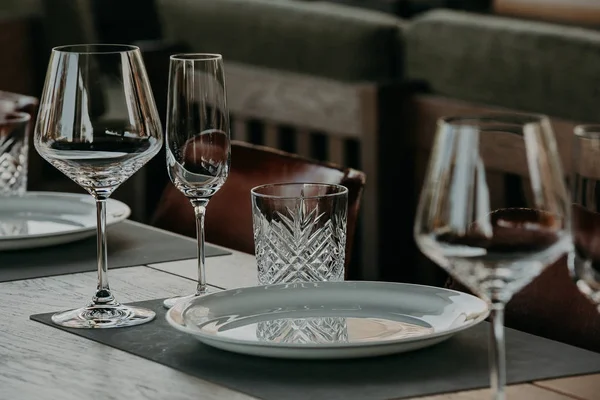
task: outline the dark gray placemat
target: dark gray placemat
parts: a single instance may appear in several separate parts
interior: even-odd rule
[[[51,314],[32,315],[32,319],[168,366],[193,376],[266,400],[307,400],[311,399],[346,400],[397,399],[488,387],[487,341],[489,324],[484,322],[433,347],[398,355],[357,360],[329,361],[313,361],[281,360],[239,355],[222,351],[203,345],[195,339],[170,327],[164,318],[165,312],[160,299],[135,304],[153,309],[158,317],[149,324],[129,328],[100,330],[70,329],[52,325]],[[506,329],[507,357],[507,379],[510,384],[544,379],[600,372],[600,354],[513,330]]]
[[[179,260],[197,257],[196,240],[131,221],[125,221],[108,228],[107,233],[108,259],[109,269]],[[96,236],[67,244],[41,248],[0,252],[0,282],[35,278],[85,272],[96,271]],[[206,257],[232,254],[228,251],[206,244]]]

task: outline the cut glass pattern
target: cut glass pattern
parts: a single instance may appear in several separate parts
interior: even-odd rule
[[[258,265],[259,283],[264,284],[316,281],[341,281],[344,277],[344,256],[346,240],[346,215],[344,211],[334,212],[329,219],[316,208],[308,210],[302,204],[292,209],[287,207],[285,212],[275,212],[270,221],[260,210],[255,210],[254,235]]]

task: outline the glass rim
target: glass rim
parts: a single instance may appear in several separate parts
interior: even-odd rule
[[[333,193],[329,193],[316,195],[312,195],[301,197],[304,199],[316,199],[342,196],[348,194],[348,189],[345,185],[330,183],[308,182],[283,182],[279,183],[274,183],[259,185],[252,188],[251,191],[252,196],[265,199],[274,199],[291,200],[296,199],[300,196],[290,196],[272,194],[260,193],[260,191],[269,188],[284,187],[301,186],[326,187],[335,188],[337,191]]]
[[[57,46],[52,48],[52,52],[58,53],[69,54],[93,55],[96,54],[119,54],[124,53],[137,52],[140,50],[138,46],[126,44],[94,43],[89,44],[74,44]],[[99,50],[104,48],[107,50]]]
[[[221,54],[217,53],[178,53],[170,56],[170,61],[192,61],[203,62],[218,61],[222,61],[223,58]]]
[[[580,138],[595,139],[600,138],[600,124],[582,124],[574,126],[574,135]]]
[[[11,111],[12,112],[0,113],[0,124],[22,123],[31,121],[31,115],[25,112]]]
[[[459,114],[440,117],[437,124],[455,126],[460,126],[479,127],[486,124],[500,124],[516,126],[524,126],[549,123],[549,118],[546,114],[536,113],[510,112],[500,112],[496,113],[470,114]]]

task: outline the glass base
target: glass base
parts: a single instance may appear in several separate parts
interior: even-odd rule
[[[85,307],[54,314],[51,319],[55,324],[66,327],[73,328],[114,328],[132,326],[138,325],[152,321],[156,316],[155,312],[148,309],[118,304],[112,304],[110,305],[103,304],[99,305],[92,305]]]
[[[186,300],[201,296],[203,294],[191,294],[193,295],[182,296],[172,297],[164,300],[163,303],[164,308],[168,309],[172,308],[175,304],[182,300]]]

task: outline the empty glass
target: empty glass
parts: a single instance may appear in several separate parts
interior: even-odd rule
[[[226,98],[226,90],[222,56],[218,54],[178,54],[170,57],[170,64],[166,132],[166,152],[168,173],[173,185],[188,198],[194,209],[196,219],[198,255],[198,279],[195,292],[189,295],[170,298],[164,301],[164,306],[170,308],[179,300],[205,294],[207,290],[205,274],[205,260],[204,217],[209,200],[222,187],[229,175],[231,153],[230,142],[230,124]]]
[[[34,138],[35,148],[43,158],[91,194],[96,201],[97,209],[97,255],[98,277],[97,290],[90,303],[81,308],[55,314],[52,319],[55,324],[74,328],[109,328],[136,325],[151,321],[156,314],[148,309],[123,305],[116,300],[109,287],[107,273],[106,216],[106,201],[120,184],[129,178],[159,152],[163,142],[161,125],[139,48],[127,45],[102,45],[78,45],[57,47],[52,50],[41,100]]]
[[[31,118],[29,114],[22,112],[0,112],[0,196],[15,195],[22,195],[26,192],[27,183],[29,138],[28,129]]]
[[[579,290],[600,308],[600,125],[580,125],[575,128],[574,134],[571,181],[573,206],[573,229],[574,251],[570,256],[569,265],[571,274]]]
[[[571,247],[570,215],[571,207],[561,164],[549,120],[545,116],[525,114],[498,114],[486,116],[462,116],[443,118],[438,123],[428,169],[418,205],[414,230],[415,239],[421,251],[469,289],[491,303],[491,320],[489,355],[491,385],[494,399],[505,399],[504,307],[511,297],[538,276],[544,269],[566,253]],[[497,201],[490,192],[494,174],[499,172],[519,174],[523,181],[523,194],[512,199],[512,204],[497,208],[493,205]]]
[[[281,283],[324,281],[344,281],[348,193],[348,189],[342,185],[318,183],[279,183],[259,186],[251,190],[255,252],[258,269],[258,282],[263,285]]]

